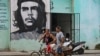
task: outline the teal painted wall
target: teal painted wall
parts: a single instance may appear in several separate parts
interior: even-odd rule
[[[9,46],[10,41],[9,43],[10,39],[10,16],[9,18],[10,14],[9,5],[8,7],[9,3],[9,1],[7,0],[0,0],[0,50],[6,50],[10,47]]]
[[[31,39],[27,40],[26,39],[16,40],[10,41],[10,28],[11,30],[10,25],[11,27],[10,22],[11,24],[10,19],[11,21],[10,17],[11,19],[10,14],[10,0],[0,0],[0,52],[1,50],[4,51],[10,49],[12,51],[26,51],[37,50],[35,51],[39,50],[39,48],[41,43],[38,42],[38,40],[29,40]],[[2,5],[1,6],[1,4],[2,4]]]
[[[38,51],[40,49],[40,45],[41,43],[39,43],[39,40],[34,39],[36,37],[39,38],[38,35],[40,33],[36,34],[37,32],[34,31],[28,31],[28,33],[24,32],[23,33],[26,33],[26,34],[21,35],[21,34],[15,37],[19,37],[20,36],[20,39],[14,39],[10,41],[10,49],[11,51],[33,51],[34,50],[34,51]],[[10,5],[11,6],[11,23],[10,24],[11,24],[11,34],[12,34],[12,32],[17,31],[19,28],[18,27],[14,27],[14,25],[13,25],[13,21],[15,19],[14,17],[16,16],[14,16],[14,11],[16,11],[16,10],[18,7],[17,7],[17,0],[10,0],[10,3],[12,3]],[[43,0],[44,2],[47,2],[45,10],[46,9],[46,14],[47,14],[47,21],[50,17],[48,12],[49,12],[49,10],[47,10],[48,9],[50,8],[50,5],[47,4],[49,3],[49,0]],[[32,38],[29,38],[30,37],[30,35],[27,35],[27,34],[30,34],[31,33],[31,36]],[[23,36],[23,35],[26,35],[26,36]],[[19,18],[16,18],[19,19]],[[49,18],[48,17],[49,17]],[[39,22],[40,23],[40,22]],[[35,33],[34,32],[35,32]],[[12,35],[11,35],[12,36]],[[13,37],[12,38],[13,38]],[[26,38],[25,38],[26,37]]]
[[[71,13],[72,11],[72,0],[51,0],[51,9],[53,6],[53,10],[52,8],[51,11],[53,13]],[[53,3],[53,4],[52,5],[52,3]]]
[[[35,51],[39,50],[40,44],[42,44],[38,42],[38,40],[22,39],[18,40],[11,40],[10,45],[10,50],[13,51],[26,51],[37,50]],[[50,11],[52,12],[50,13],[71,13],[72,11],[72,3],[71,5],[72,1],[73,0],[50,0],[54,2],[53,3],[54,9]]]
[[[99,24],[100,20],[100,0],[74,0],[74,13],[80,13],[80,41],[86,41],[86,46],[89,46],[90,49],[94,49],[95,45],[99,43],[100,43],[100,22]]]
[[[91,48],[89,49],[94,49],[95,45],[99,43],[100,43],[100,0],[74,0],[74,13],[80,13],[80,41],[86,41],[86,46],[88,46]],[[10,24],[9,26],[10,22],[10,16],[9,18],[10,14],[10,9],[7,8],[9,8],[8,4],[9,6],[9,0],[0,0],[0,4],[1,3],[1,2],[6,4],[6,7],[1,7],[1,5],[0,5],[0,9],[2,8],[3,10],[3,8],[7,10],[5,10],[6,14],[3,15],[7,16],[3,19],[5,19],[8,20],[4,22],[6,23],[1,23],[1,20],[4,18],[2,18],[0,17],[0,25],[5,25],[6,29],[7,30],[4,30],[1,28],[2,30],[0,30],[0,50],[4,50],[9,48],[9,46],[11,50],[14,51],[20,51],[24,50],[28,51],[33,50],[39,50],[40,44],[38,41],[39,40],[27,40],[23,39],[16,41],[18,40],[12,40],[14,41],[10,42]],[[52,0],[54,3],[54,9],[50,11],[53,13],[71,13],[72,11],[71,4],[71,0],[62,0],[64,1],[60,0]],[[0,16],[1,16],[4,14],[1,15],[0,13]],[[2,12],[1,9],[0,12]]]
[[[25,39],[21,39],[19,40],[15,40],[11,41],[11,45],[10,50],[13,51],[34,51],[32,50],[37,51],[40,49],[41,42],[37,42],[40,40],[32,40],[28,39],[30,40]]]

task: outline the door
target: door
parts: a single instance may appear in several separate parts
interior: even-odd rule
[[[73,14],[72,15],[72,40],[75,42],[80,42],[80,14],[79,13],[75,13]]]

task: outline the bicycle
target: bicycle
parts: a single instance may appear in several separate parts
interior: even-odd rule
[[[41,44],[40,49],[39,51],[34,51],[29,55],[32,56],[40,56],[44,53],[43,52],[42,48],[43,44]]]
[[[46,52],[45,51],[45,56],[53,56],[54,54],[53,55],[53,50],[50,45],[47,45]]]
[[[41,44],[40,49],[39,51],[34,51],[29,55],[32,56],[40,56],[44,54],[44,56],[53,56],[50,54],[52,53],[48,51],[50,51],[52,50],[47,51],[49,50],[46,50],[42,49],[43,44]],[[45,48],[48,49],[48,48],[49,47]]]

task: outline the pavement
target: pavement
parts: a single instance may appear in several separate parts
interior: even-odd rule
[[[29,56],[31,53],[32,52],[0,52],[0,56]],[[100,54],[100,50],[85,50],[85,54]]]
[[[29,56],[31,54],[28,52],[0,52],[0,56]]]
[[[85,50],[85,54],[100,54],[100,50]]]

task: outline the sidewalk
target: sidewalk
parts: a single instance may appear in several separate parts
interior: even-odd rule
[[[30,52],[0,52],[0,56],[29,56],[30,54]]]
[[[100,50],[85,50],[85,54],[100,54]]]
[[[0,52],[0,56],[29,56],[31,53],[32,52]],[[100,50],[85,50],[85,54],[100,54]]]

